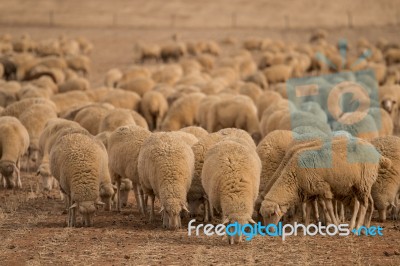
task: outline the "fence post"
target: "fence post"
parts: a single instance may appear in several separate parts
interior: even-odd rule
[[[232,28],[236,28],[237,26],[237,15],[235,11],[233,14],[232,12],[231,21],[231,26]]]
[[[347,13],[348,22],[348,26],[349,28],[353,28],[353,18],[352,13],[353,12],[349,11]]]
[[[49,12],[49,25],[50,27],[54,26],[54,12],[55,11],[51,10]]]

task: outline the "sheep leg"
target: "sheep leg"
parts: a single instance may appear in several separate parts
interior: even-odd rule
[[[332,224],[338,225],[334,211],[333,205],[332,203],[332,199],[326,199],[325,201],[329,216],[330,216],[331,220],[334,223]]]
[[[323,210],[324,218],[324,224],[327,225],[331,223],[331,220],[328,213],[325,202],[324,200],[318,200],[318,201],[321,206]]]
[[[340,202],[340,212],[339,216],[340,214],[339,220],[340,222],[344,222],[345,220],[345,207],[343,203],[344,202]]]
[[[302,202],[301,205],[302,214],[303,222],[305,222],[307,217],[307,204],[306,202]]]
[[[337,221],[339,221],[338,206],[338,200],[334,200],[334,207],[333,205],[334,209],[334,214]]]
[[[310,202],[307,202],[305,203],[306,207],[305,220],[305,224],[307,227],[310,223],[310,221],[311,211],[312,207]]]
[[[149,203],[151,204],[150,207],[150,218],[149,220],[152,224],[154,221],[155,217],[154,208],[155,196],[153,195],[148,196],[146,193],[147,198],[148,197],[150,197],[151,202]]]
[[[118,178],[116,184],[117,182],[117,211],[120,212],[121,212],[121,194],[120,192],[121,182],[120,178]]]
[[[362,226],[365,219],[366,213],[368,206],[368,202],[367,200],[364,204],[360,204],[360,208],[357,220],[356,227],[357,229],[361,227]]]
[[[213,222],[214,220],[214,214],[213,207],[210,201],[208,201],[208,205],[210,218],[210,222]]]
[[[203,201],[204,209],[204,213],[203,220],[205,223],[209,222],[209,207],[208,202],[205,198]]]
[[[360,205],[359,201],[355,199],[354,204],[352,217],[350,221],[350,230],[354,229],[356,221],[357,213],[358,215]]]
[[[17,188],[21,189],[22,187],[21,177],[20,172],[20,159],[18,159],[16,163],[17,181]]]
[[[367,215],[366,215],[364,223],[366,227],[370,227],[370,223],[372,218],[372,216],[374,209],[374,202],[372,197],[371,194],[368,198],[369,203],[368,204]]]
[[[147,215],[145,214],[144,201],[143,191],[140,186],[141,185],[137,185],[138,201],[139,199],[138,206],[139,210],[143,216]]]
[[[317,222],[321,221],[320,220],[319,215],[318,205],[317,200],[313,200],[312,203],[312,205],[314,213],[314,217]]]

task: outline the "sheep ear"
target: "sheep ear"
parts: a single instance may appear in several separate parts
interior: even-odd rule
[[[280,205],[276,205],[274,212],[277,216],[282,216],[282,212],[279,206]]]
[[[78,207],[78,205],[79,204],[75,203],[71,206],[70,207],[69,209],[73,209]]]
[[[251,224],[256,224],[256,223],[251,217],[249,221]]]
[[[36,172],[36,176],[39,176],[40,175],[40,171],[39,170]]]
[[[116,190],[117,190],[117,186],[116,185],[112,185],[113,189]]]
[[[97,205],[103,206],[106,204],[104,203],[99,200],[98,200],[94,203]]]
[[[230,218],[226,217],[223,222],[222,224],[228,224],[229,223],[229,219]]]
[[[160,213],[162,213],[164,211],[164,207],[162,205],[161,208],[159,212]]]
[[[396,208],[398,207],[393,203],[395,202],[391,202],[390,205],[391,207]]]
[[[182,208],[185,212],[190,213],[186,205],[184,203],[182,207]]]

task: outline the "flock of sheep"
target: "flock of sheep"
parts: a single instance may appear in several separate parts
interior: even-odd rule
[[[374,209],[378,209],[380,221],[386,220],[389,211],[392,219],[397,219],[400,206],[400,138],[393,136],[400,131],[399,109],[400,89],[400,45],[383,39],[374,44],[362,38],[353,46],[349,46],[345,62],[338,46],[328,42],[326,32],[319,30],[305,43],[292,43],[260,38],[250,38],[239,43],[234,37],[219,41],[198,41],[184,42],[176,35],[164,45],[138,43],[135,48],[137,64],[125,70],[111,69],[105,74],[104,87],[92,88],[87,78],[90,73],[92,44],[84,38],[71,39],[64,36],[54,39],[35,41],[27,34],[15,39],[7,34],[0,36],[0,170],[2,183],[6,189],[21,188],[21,170],[37,172],[43,193],[58,188],[66,202],[67,226],[76,226],[76,213],[81,214],[84,226],[92,226],[94,214],[99,207],[108,210],[126,208],[130,191],[134,194],[139,212],[155,221],[155,198],[159,199],[164,227],[172,229],[181,228],[181,216],[189,215],[206,222],[219,220],[225,223],[254,223],[257,218],[266,223],[276,223],[282,219],[289,221],[300,212],[306,224],[312,221],[337,224],[349,220],[351,229],[370,224]],[[348,71],[334,82],[356,81],[356,72],[372,68],[376,81],[364,76],[359,79],[367,91],[379,85],[379,102],[366,113],[346,111],[346,104],[332,111],[319,102],[311,101],[298,104],[289,99],[285,83],[291,78],[312,76],[317,83],[332,87],[334,83],[320,75]],[[330,63],[319,60],[316,54],[323,54]],[[362,95],[361,102],[370,96]]]

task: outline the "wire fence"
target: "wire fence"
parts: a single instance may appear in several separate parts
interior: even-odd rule
[[[158,15],[152,15],[121,13],[114,13],[98,12],[94,13],[76,12],[70,13],[54,10],[28,13],[23,11],[15,12],[10,12],[0,11],[0,26],[37,26],[60,27],[112,27],[145,28],[186,28],[190,29],[203,28],[257,28],[290,29],[314,28],[319,27],[326,28],[376,26],[400,26],[400,13],[398,12],[387,16],[383,19],[366,18],[365,16],[359,16],[349,11],[343,14],[339,14],[333,18],[326,19],[323,13],[310,16],[280,14],[273,18],[256,14],[237,13],[225,14],[209,19],[191,14],[185,14],[177,13]]]

